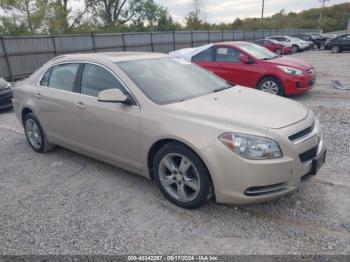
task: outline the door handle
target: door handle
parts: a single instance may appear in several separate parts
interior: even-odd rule
[[[38,99],[42,99],[43,97],[40,93],[36,93],[36,95],[35,95]]]
[[[86,107],[86,105],[82,102],[81,101],[77,103],[76,106],[77,108],[81,109],[85,109]]]

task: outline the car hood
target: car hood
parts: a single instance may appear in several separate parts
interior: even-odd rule
[[[302,70],[306,70],[311,68],[312,66],[304,61],[296,58],[286,57],[287,56],[283,56],[270,60],[263,61],[265,62],[276,65],[287,66],[295,68]]]
[[[301,121],[307,117],[308,111],[305,107],[295,101],[266,93],[256,90],[239,86],[238,86],[219,92],[172,104],[166,105],[167,108],[183,112],[183,114],[190,114],[200,116],[209,120],[223,120],[229,123],[243,124],[256,127],[273,128],[282,128]]]

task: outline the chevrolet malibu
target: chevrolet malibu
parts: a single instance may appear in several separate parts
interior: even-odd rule
[[[296,102],[256,90],[230,85],[222,79],[187,61],[162,54],[125,52],[121,53],[78,54],[60,56],[48,62],[28,78],[15,86],[13,104],[17,118],[23,125],[27,141],[34,151],[43,153],[58,145],[125,169],[150,179],[155,179],[163,195],[173,203],[184,208],[196,208],[204,204],[213,196],[220,203],[248,204],[271,200],[297,190],[301,182],[317,173],[325,159],[325,150],[321,136],[320,124],[313,112]]]

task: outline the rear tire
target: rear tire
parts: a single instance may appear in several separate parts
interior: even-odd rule
[[[181,143],[171,142],[159,149],[155,156],[153,163],[153,171],[155,179],[160,190],[166,199],[178,206],[188,209],[195,209],[205,204],[211,197],[213,190],[211,179],[208,171],[201,159],[190,149]]]
[[[45,134],[39,121],[36,116],[32,113],[29,113],[24,116],[23,120],[23,124],[26,137],[29,144],[34,151],[38,153],[43,153],[48,151],[55,147],[54,146],[54,145],[48,142],[46,138]]]
[[[285,95],[284,94],[284,90],[282,84],[279,79],[278,79],[274,77],[265,77],[260,81],[258,85],[258,89],[264,92],[281,96]]]

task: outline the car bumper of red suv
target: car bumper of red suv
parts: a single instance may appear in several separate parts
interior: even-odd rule
[[[283,84],[285,95],[294,95],[304,93],[311,89],[315,85],[316,81],[316,75],[313,71],[312,73],[305,72],[304,74],[299,76],[295,75],[285,75],[283,80]]]

